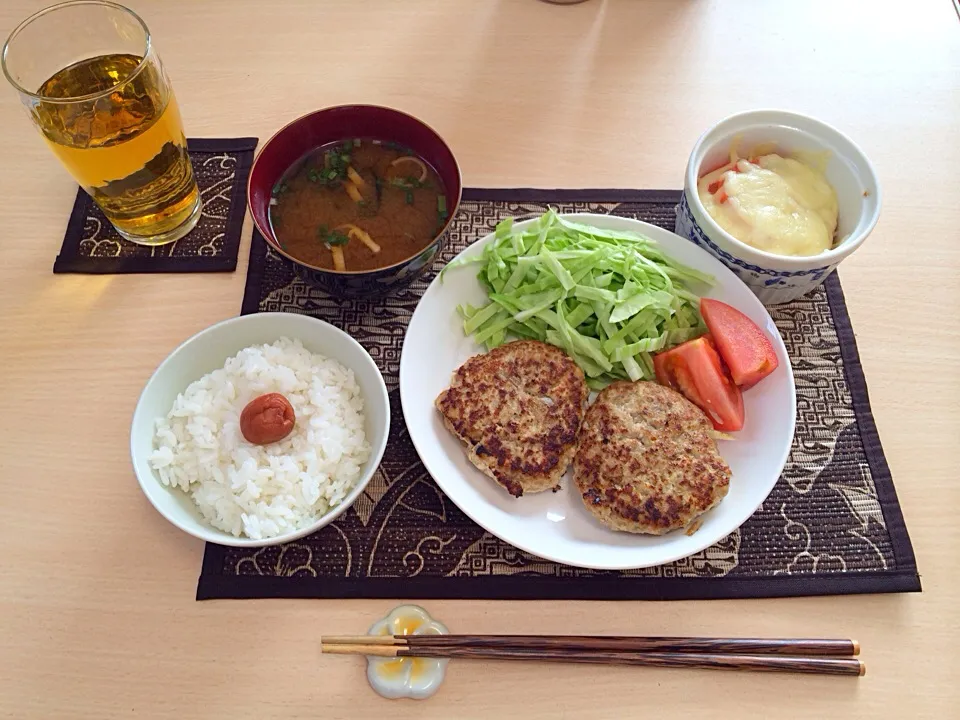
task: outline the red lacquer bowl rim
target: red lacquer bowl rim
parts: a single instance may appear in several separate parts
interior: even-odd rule
[[[455,216],[462,198],[462,174],[457,160],[448,143],[433,127],[411,114],[385,106],[370,104],[347,104],[326,107],[307,113],[292,120],[274,132],[258,151],[252,164],[247,180],[246,197],[247,207],[254,225],[271,248],[296,264],[314,271],[328,274],[332,276],[356,276],[371,275],[402,267],[436,244],[448,230]],[[251,202],[251,190],[257,164],[274,140],[287,129],[318,115],[336,111],[364,110],[365,109],[383,111],[408,118],[421,126],[434,135],[451,157],[456,174],[458,186],[455,202],[451,204],[448,194],[448,217],[443,226],[425,246],[413,254],[392,265],[368,270],[338,271],[309,264],[285,252],[269,232],[259,224]],[[376,138],[383,141],[392,141],[389,137]]]

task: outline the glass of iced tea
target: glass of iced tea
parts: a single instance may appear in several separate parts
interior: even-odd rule
[[[178,106],[171,86],[144,22],[132,11],[120,5],[100,0],[74,0],[43,9],[20,24],[9,37],[2,51],[2,70],[19,93],[22,101],[48,145],[124,238],[144,245],[160,245],[177,240],[194,228],[201,214],[201,200],[188,154]]]

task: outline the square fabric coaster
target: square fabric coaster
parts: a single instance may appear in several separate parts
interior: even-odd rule
[[[790,356],[796,381],[797,425],[790,457],[772,492],[749,520],[715,545],[676,562],[638,570],[600,571],[566,566],[530,555],[484,531],[443,494],[419,459],[404,422],[398,386],[401,349],[409,318],[434,275],[462,249],[491,232],[501,217],[536,217],[552,205],[562,212],[604,213],[639,219],[672,230],[680,191],[466,189],[446,246],[431,271],[404,290],[380,299],[338,300],[297,280],[290,262],[276,254],[254,233],[242,313],[277,311],[309,314],[342,328],[364,346],[380,367],[390,394],[391,421],[388,445],[379,469],[356,503],[319,532],[283,545],[260,548],[232,548],[207,544],[197,599],[271,597],[538,599],[707,599],[920,591],[917,564],[874,422],[854,336],[837,274],[803,299],[769,308]]]
[[[231,272],[236,269],[240,237],[246,206],[246,186],[258,138],[238,138],[234,139],[188,139],[188,149],[204,205],[197,226],[180,240],[158,247],[142,246],[122,239],[87,193],[79,189],[63,243],[53,269],[54,273],[110,274],[177,272]]]

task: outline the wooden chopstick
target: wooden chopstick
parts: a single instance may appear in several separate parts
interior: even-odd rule
[[[775,655],[751,655],[681,652],[629,652],[495,647],[392,645],[363,643],[341,644],[331,642],[331,637],[321,642],[322,653],[331,654],[366,655],[385,657],[422,657],[501,660],[641,666],[674,668],[715,669],[857,676],[865,675],[865,666],[859,659],[828,657],[798,657]]]
[[[859,642],[850,639],[746,638],[648,637],[614,636],[484,635],[437,635],[365,636],[323,636],[322,642],[337,645],[386,645],[410,647],[487,648],[613,652],[655,652],[754,655],[769,655],[843,657],[859,655],[860,649]]]

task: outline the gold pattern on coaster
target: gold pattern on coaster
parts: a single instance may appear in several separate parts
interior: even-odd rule
[[[233,140],[202,139],[189,141],[189,152],[203,204],[198,224],[184,237],[167,245],[153,246],[139,245],[123,239],[88,195],[81,190],[77,196],[61,250],[54,265],[54,273],[86,273],[95,274],[161,272],[218,272],[235,270],[246,203],[246,184],[257,142],[257,138],[241,138]]]

